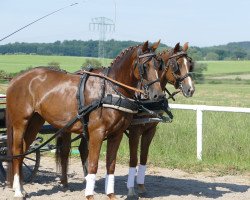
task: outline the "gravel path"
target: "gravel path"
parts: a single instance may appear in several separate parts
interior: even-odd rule
[[[155,199],[186,200],[207,199],[230,200],[250,200],[250,175],[238,176],[226,176],[218,177],[210,173],[198,173],[192,174],[184,172],[180,170],[172,170],[154,167],[149,167],[147,171],[146,184],[148,192],[144,196],[136,199]],[[55,200],[75,200],[84,199],[84,193],[85,183],[83,183],[83,175],[80,160],[73,158],[70,160],[69,175],[69,188],[66,190],[61,187],[59,183],[58,173],[56,173],[54,159],[49,157],[42,157],[40,171],[38,175],[32,183],[24,185],[25,190],[27,191],[29,195],[27,199],[42,200],[48,199]],[[116,182],[115,189],[118,199],[127,199],[126,194],[127,194],[126,183],[127,176],[126,175],[128,170],[127,166],[117,165],[116,170]],[[95,199],[108,199],[104,193],[104,186],[105,166],[105,162],[100,162],[95,191],[96,191]],[[1,183],[0,190],[0,199],[8,200],[13,198],[13,193],[11,189],[5,187]]]

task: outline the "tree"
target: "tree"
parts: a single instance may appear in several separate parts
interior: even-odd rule
[[[219,60],[219,55],[216,53],[212,52],[208,52],[206,56],[206,60]]]
[[[193,77],[192,75],[193,79],[197,82],[195,83],[204,83],[204,79],[205,80],[203,72],[207,70],[207,64],[205,63],[199,63],[195,62],[194,70],[193,73]]]

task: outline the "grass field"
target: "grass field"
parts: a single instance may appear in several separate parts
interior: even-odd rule
[[[152,143],[150,150],[149,162],[154,165],[173,168],[180,168],[191,171],[203,171],[208,169],[220,173],[227,173],[250,172],[250,118],[250,114],[210,112],[203,112],[203,162],[198,162],[196,158],[196,111],[173,110],[174,120],[171,124],[162,124],[158,125],[156,135]],[[188,99],[179,94],[175,103],[196,104],[230,106],[250,107],[250,85],[237,85],[228,87],[228,85],[219,85],[203,84],[201,85],[196,85],[196,91],[194,96]],[[128,163],[128,141],[124,135],[122,146],[119,150],[119,159],[124,161],[124,163]]]
[[[29,68],[27,67],[46,66],[50,62],[58,62],[62,68],[71,72],[78,70],[82,65],[85,59],[84,57],[61,56],[51,56],[29,55],[0,55],[0,70],[4,70],[8,72],[17,72],[24,69]],[[246,73],[250,74],[250,61],[198,61],[209,64],[206,72],[205,70],[205,75],[211,75],[215,76],[223,74],[239,74]],[[111,58],[102,60],[104,66],[108,66],[111,62]]]
[[[205,75],[210,75],[215,76],[223,74],[240,74],[245,73],[250,74],[250,61],[200,61],[201,63],[205,63],[209,66],[207,66],[207,71],[204,72]]]
[[[250,172],[250,115],[246,114],[228,113],[204,112],[203,125],[203,162],[197,162],[196,157],[196,115],[195,111],[191,111],[173,110],[174,116],[174,121],[170,124],[160,124],[157,129],[157,133],[150,149],[149,163],[159,166],[174,168],[180,168],[188,170],[200,171],[208,169],[216,171],[220,173],[236,173],[245,171]],[[195,104],[226,106],[250,107],[250,84],[242,84],[240,83],[235,85],[231,84],[206,84],[196,85],[196,91],[193,97],[188,99],[179,94],[176,96],[176,102],[169,102],[172,103]],[[2,55],[0,58],[0,69],[10,72],[16,72],[31,66],[47,65],[51,61],[59,62],[62,68],[72,72],[79,69],[85,58],[77,57],[47,56],[15,55]],[[208,65],[207,75],[239,74],[246,73],[250,74],[250,61],[218,61],[213,62],[206,62]],[[127,138],[124,136],[122,143],[119,150],[118,162],[128,163],[129,151]],[[0,88],[2,94],[6,89],[6,85],[2,84]],[[102,149],[102,159],[105,155],[105,151]],[[102,148],[105,149],[105,142]],[[168,88],[173,89],[170,85]],[[108,59],[107,63],[111,62]]]
[[[68,72],[73,72],[79,70],[84,62],[85,58],[87,57],[82,57],[62,56],[49,56],[29,55],[0,55],[0,70],[3,70],[10,73],[18,72],[22,70],[24,70],[30,67],[45,66],[46,66],[51,62],[57,62],[59,63],[61,68],[70,71]],[[108,59],[102,59],[101,61],[104,66],[108,66],[110,64],[110,60]]]

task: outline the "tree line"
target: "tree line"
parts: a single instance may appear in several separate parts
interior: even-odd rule
[[[64,41],[57,41],[53,43],[11,43],[3,45],[0,45],[0,54],[26,54],[49,55],[75,56],[92,57],[98,57],[98,47],[99,41],[91,40],[87,41],[75,40],[66,40]],[[230,43],[226,45],[215,46],[209,47],[189,47],[189,54],[193,59],[197,61],[204,60],[250,60],[250,42],[236,42],[234,43]],[[142,42],[130,41],[123,41],[109,40],[104,42],[105,49],[105,53],[104,57],[109,58],[114,58],[124,49],[141,43]],[[161,44],[159,50],[171,48],[164,44]]]

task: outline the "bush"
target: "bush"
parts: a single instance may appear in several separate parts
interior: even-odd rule
[[[101,62],[97,59],[85,59],[85,62],[83,63],[81,68],[83,69],[87,67],[88,66],[92,66],[94,68],[98,68],[102,67],[102,66]]]
[[[237,81],[241,81],[242,80],[241,77],[238,76],[234,79]]]
[[[195,62],[195,65],[193,73],[193,78],[196,82],[197,83],[204,83],[204,78],[205,80],[203,72],[207,70],[207,64],[205,63],[199,63]]]
[[[59,69],[60,69],[60,63],[53,61],[49,63],[48,62],[48,66],[52,68]]]

